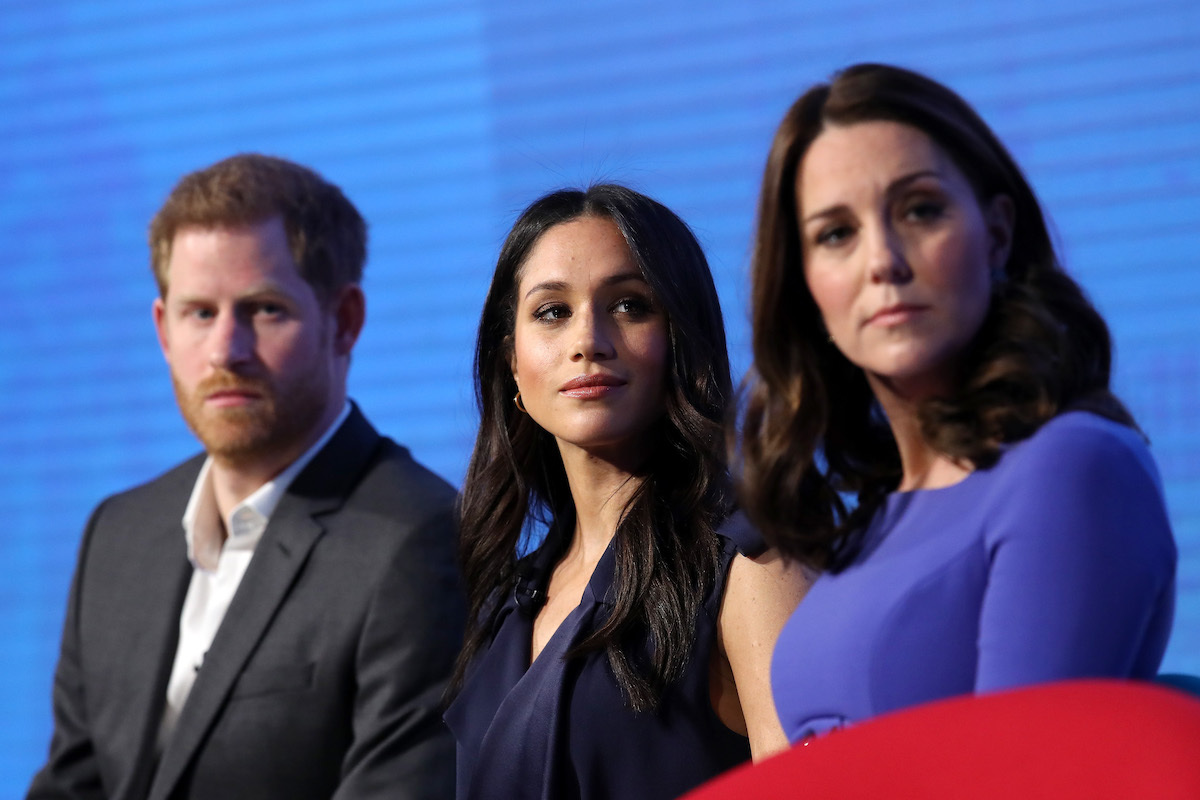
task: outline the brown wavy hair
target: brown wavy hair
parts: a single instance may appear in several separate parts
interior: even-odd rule
[[[735,454],[741,502],[768,542],[790,557],[818,567],[836,568],[854,553],[855,535],[901,478],[901,464],[894,438],[861,369],[851,364],[829,340],[804,276],[796,182],[806,151],[826,126],[890,120],[920,129],[947,153],[968,179],[981,206],[1000,194],[1011,198],[1015,211],[1011,256],[995,283],[989,311],[969,347],[955,395],[930,399],[919,409],[924,438],[938,451],[983,469],[996,461],[1004,445],[1030,436],[1044,423],[1067,408],[1083,408],[1134,427],[1133,418],[1109,390],[1111,342],[1107,326],[1077,283],[1061,269],[1039,202],[1013,158],[978,114],[952,90],[922,75],[894,66],[861,63],[837,73],[829,83],[813,86],[792,105],[779,126],[769,153],[760,195],[752,265],[753,366],[745,381],[740,446]]]
[[[276,157],[244,152],[183,176],[176,184],[150,224],[149,237],[152,270],[161,296],[165,298],[169,283],[168,265],[176,232],[187,227],[210,228],[258,224],[278,215],[283,221],[291,254],[301,276],[324,302],[343,286],[361,282],[367,249],[367,226],[361,215],[340,189],[307,167]]]
[[[733,493],[725,458],[723,424],[732,389],[722,316],[711,274],[701,247],[686,224],[665,206],[628,188],[607,183],[580,190],[560,190],[538,199],[520,215],[503,245],[479,324],[475,357],[475,389],[482,419],[461,496],[460,557],[467,585],[470,621],[450,692],[458,691],[468,664],[490,641],[496,612],[516,586],[518,553],[534,519],[570,531],[574,524],[574,506],[556,441],[512,402],[517,389],[510,368],[518,289],[524,263],[541,236],[553,226],[586,216],[608,218],[616,224],[666,316],[670,348],[664,416],[652,434],[658,441],[642,471],[642,482],[624,510],[615,535],[615,605],[603,624],[569,653],[568,658],[590,651],[605,651],[620,687],[636,711],[654,708],[663,688],[681,674],[691,655],[696,617],[718,569],[719,543],[715,531],[731,508]],[[641,650],[647,638],[653,645],[647,659]]]

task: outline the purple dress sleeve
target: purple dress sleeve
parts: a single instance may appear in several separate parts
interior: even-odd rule
[[[1092,416],[1074,413],[1064,424],[1053,424],[1010,457],[1014,459],[997,482],[985,539],[990,566],[981,612],[976,690],[993,690],[1069,676],[1152,676],[1157,668],[1172,619],[1174,547],[1155,465],[1137,435]],[[1147,641],[1159,644],[1149,649],[1138,645]]]
[[[861,550],[851,564],[819,578],[782,631],[772,660],[772,685],[781,722],[792,741],[883,713],[949,696],[1077,677],[1153,677],[1165,650],[1173,614],[1176,553],[1157,473],[1145,443],[1136,431],[1090,414],[1074,411],[1051,420],[1033,436],[1009,448],[992,468],[977,470],[959,483],[946,488],[891,494],[864,531]]]

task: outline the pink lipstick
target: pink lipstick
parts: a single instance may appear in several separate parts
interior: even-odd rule
[[[928,308],[927,306],[907,303],[898,303],[879,309],[866,320],[866,325],[873,325],[881,327],[894,327],[910,321]]]
[[[582,375],[567,381],[559,390],[560,394],[577,399],[598,399],[625,385],[626,381],[612,375],[601,373],[596,374]]]

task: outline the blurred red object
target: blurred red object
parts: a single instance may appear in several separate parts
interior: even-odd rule
[[[728,772],[685,796],[685,800],[815,798],[928,798],[1115,799],[1196,800],[1200,797],[1200,700],[1179,690],[1147,683],[1109,680],[1077,680],[984,695],[953,698],[889,714],[802,743],[763,762]]]

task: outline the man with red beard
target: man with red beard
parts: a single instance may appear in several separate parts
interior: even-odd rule
[[[183,417],[206,451],[149,483],[105,500],[91,516],[71,590],[53,696],[55,726],[48,762],[34,778],[28,797],[127,800],[182,798],[447,798],[453,796],[453,744],[440,719],[439,700],[461,638],[464,611],[453,556],[453,489],[373,429],[345,392],[351,353],[366,317],[360,280],[366,255],[366,225],[340,190],[306,167],[265,156],[241,154],[182,178],[150,225],[151,260],[160,295],[153,303],[154,322]]]

